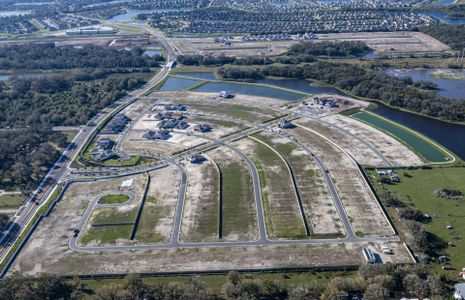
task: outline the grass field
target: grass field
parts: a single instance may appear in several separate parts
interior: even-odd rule
[[[436,162],[443,163],[453,158],[441,149],[425,138],[416,133],[401,126],[385,119],[375,114],[366,112],[356,112],[352,117],[384,131],[401,141],[427,161],[432,162]]]
[[[20,207],[24,201],[25,199],[23,195],[9,194],[5,194],[0,196],[0,209],[15,209]]]
[[[217,161],[218,164],[222,172],[223,180],[223,185],[222,189],[223,193],[223,233],[224,237],[231,235],[239,235],[240,238],[248,235],[256,227],[256,211],[250,208],[255,206],[254,201],[252,178],[247,168],[239,162],[233,162],[227,165]]]
[[[155,230],[160,221],[164,216],[168,215],[170,210],[169,206],[159,204],[156,198],[151,196],[147,196],[144,207],[139,224],[136,236],[137,240],[142,243],[153,243],[166,242],[166,237],[165,237]]]
[[[286,166],[279,156],[272,150],[268,147],[258,142],[251,140],[254,144],[255,150],[254,162],[258,170],[263,191],[263,199],[268,233],[273,238],[285,238],[296,239],[307,238],[305,228],[303,224],[289,173]]]
[[[92,227],[81,237],[80,242],[84,244],[87,244],[92,241],[99,241],[105,244],[113,244],[119,239],[129,239],[132,231],[133,225],[120,225],[116,226]]]
[[[453,200],[441,198],[437,198],[433,193],[437,190],[443,188],[458,190],[465,194],[465,168],[447,168],[442,168],[410,170],[399,171],[401,182],[394,185],[385,185],[385,187],[392,191],[408,206],[418,208],[423,214],[428,214],[432,217],[432,221],[423,225],[426,230],[434,234],[446,243],[452,241],[455,246],[444,249],[444,254],[451,258],[451,265],[456,269],[451,271],[443,271],[439,265],[433,265],[434,269],[439,272],[444,272],[452,276],[457,275],[460,270],[465,267],[465,199]],[[453,229],[447,229],[447,225],[452,225]]]
[[[118,208],[101,208],[94,210],[93,214],[91,217],[91,223],[94,224],[108,223],[125,222],[130,222],[134,221],[137,211],[137,207],[129,210],[121,210]]]
[[[129,200],[129,196],[124,194],[121,194],[117,195],[107,195],[102,197],[98,200],[98,204],[117,204],[126,202]]]

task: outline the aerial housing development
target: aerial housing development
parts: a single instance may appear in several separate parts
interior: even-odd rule
[[[460,1],[419,1],[145,0],[130,1],[70,0],[34,3],[6,0],[0,3],[0,290],[1,299],[285,299],[465,299],[465,223],[463,219],[465,179],[465,95],[465,4]]]

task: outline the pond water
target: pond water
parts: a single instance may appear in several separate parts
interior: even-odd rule
[[[292,79],[263,79],[261,80],[257,80],[256,83],[270,85],[284,88],[295,91],[300,92],[311,94],[320,94],[324,93],[326,94],[330,94],[345,95],[336,89],[331,87],[319,86],[312,85],[309,81],[304,80]],[[181,72],[176,75],[209,80],[215,80],[216,78],[213,72]]]
[[[250,84],[237,83],[229,82],[210,82],[195,89],[195,91],[200,92],[205,92],[218,93],[222,91],[227,91],[233,94],[240,94],[256,96],[260,96],[272,98],[289,101],[295,101],[305,96],[299,93],[296,93],[275,88],[269,87]]]
[[[258,80],[257,83],[277,86],[280,87],[305,93],[314,94],[329,94],[344,95],[343,93],[332,87],[311,85],[309,81],[303,80],[296,80],[298,79],[290,80],[264,79],[262,80]]]
[[[14,11],[0,11],[0,17],[3,17],[18,16],[31,14],[31,11],[25,10],[16,10]]]
[[[176,75],[182,76],[195,78],[207,80],[215,80],[216,78],[215,74],[212,72],[180,72]]]
[[[456,154],[462,159],[465,159],[465,125],[453,124],[422,116],[388,107],[380,104],[373,112],[403,125],[421,133],[449,149]]]
[[[162,91],[177,91],[186,90],[201,82],[201,81],[193,79],[189,79],[174,77],[170,76],[168,78],[160,89]]]
[[[143,54],[142,52],[142,56],[154,57],[158,55],[161,56],[161,50],[159,49],[147,49]]]
[[[113,22],[128,22],[132,21],[133,18],[140,14],[148,14],[156,12],[182,11],[186,9],[154,9],[138,10],[130,9],[125,12],[126,13],[115,15],[108,19],[108,21]]]
[[[408,76],[412,77],[412,80],[415,81],[424,80],[433,82],[437,84],[439,88],[439,94],[444,97],[457,100],[465,100],[465,70],[455,71],[451,71],[452,74],[456,76],[463,77],[459,79],[439,78],[434,76],[434,74],[440,72],[440,70],[427,70],[413,69],[405,70],[391,69],[387,69],[386,72],[388,75],[398,77],[404,77]]]
[[[423,14],[436,18],[448,24],[465,24],[465,18],[451,18],[447,17],[447,13],[443,12],[423,12]]]
[[[402,128],[375,115],[365,112],[359,112],[352,115],[353,118],[363,121],[388,132],[399,139],[403,141],[411,147],[424,158],[428,161],[433,162],[446,162],[446,154],[438,148],[426,140],[413,133]]]

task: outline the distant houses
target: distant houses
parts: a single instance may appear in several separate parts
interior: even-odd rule
[[[171,136],[170,132],[166,130],[158,130],[156,131],[149,131],[143,135],[143,138],[151,140],[168,140]]]
[[[207,124],[199,124],[194,126],[194,130],[200,132],[204,133],[207,132],[212,132],[210,131],[214,128],[211,125]]]
[[[126,115],[122,114],[117,114],[117,115],[113,117],[110,121],[100,133],[103,134],[118,134],[122,132],[127,124],[128,124],[130,120]]]

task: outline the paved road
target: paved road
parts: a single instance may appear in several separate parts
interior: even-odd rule
[[[202,138],[210,140],[212,145],[222,145],[229,148],[246,161],[252,175],[257,212],[259,233],[259,239],[255,241],[229,242],[180,243],[179,236],[187,182],[187,175],[183,167],[172,158],[169,159],[171,164],[176,164],[181,173],[181,179],[172,237],[169,243],[163,244],[156,244],[117,246],[79,246],[77,243],[77,238],[72,238],[69,242],[69,247],[73,250],[79,252],[97,252],[135,250],[148,250],[182,248],[234,247],[247,246],[276,245],[309,244],[357,243],[399,241],[399,237],[395,236],[387,237],[357,237],[350,222],[341,200],[322,160],[316,155],[305,145],[295,138],[287,134],[280,132],[275,133],[299,145],[306,153],[314,159],[324,177],[327,186],[339,215],[346,231],[346,237],[342,238],[326,239],[290,240],[268,240],[266,233],[266,226],[263,206],[262,201],[262,194],[258,172],[252,160],[240,150],[232,146],[224,139],[217,140],[201,135],[196,135]],[[261,124],[232,137],[232,141],[246,136],[253,132],[257,132],[263,130],[269,130],[276,126],[276,122],[265,125]],[[81,221],[78,228],[82,231],[86,223]],[[188,156],[183,157],[177,156],[176,160],[180,160]],[[200,153],[204,150],[198,150],[194,153]]]
[[[151,29],[146,29],[150,33],[156,36],[166,50],[167,54],[167,61],[160,72],[153,77],[149,82],[140,88],[132,92],[126,97],[116,102],[116,105],[111,109],[106,109],[96,116],[86,125],[82,127],[71,143],[65,150],[36,190],[26,203],[25,208],[20,215],[16,215],[13,221],[4,232],[0,239],[0,244],[2,247],[0,250],[0,261],[3,261],[14,244],[20,235],[22,235],[27,227],[41,207],[45,205],[48,199],[56,188],[63,182],[65,182],[70,171],[70,166],[72,162],[83,148],[86,147],[86,143],[94,137],[97,132],[96,128],[105,122],[108,117],[117,113],[135,101],[147,91],[151,89],[168,75],[176,59],[175,51],[172,47],[170,42],[159,32]]]

